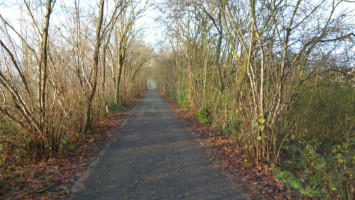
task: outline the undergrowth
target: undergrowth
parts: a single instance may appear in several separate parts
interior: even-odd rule
[[[111,102],[108,107],[110,113],[121,112],[127,111],[130,108],[124,105],[121,105]],[[129,105],[131,103],[133,102],[131,102],[126,104]]]
[[[328,145],[317,140],[309,141],[301,141],[289,140],[283,147],[284,155],[281,166],[275,168],[277,178],[285,185],[298,190],[302,195],[324,199],[334,199],[338,198],[345,199],[355,199],[355,181],[354,183],[355,170],[354,166],[355,162],[355,140],[351,140],[340,144],[326,147],[330,150],[321,154],[320,151],[325,148],[324,145]]]
[[[196,117],[198,119],[200,123],[205,124],[210,124],[212,121],[212,117],[209,110],[205,107],[201,107],[197,112]]]

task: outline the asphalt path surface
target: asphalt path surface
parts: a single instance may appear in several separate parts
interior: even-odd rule
[[[156,90],[149,89],[143,101],[134,109],[122,131],[122,133],[117,142],[112,143],[105,154],[95,166],[87,179],[84,183],[85,189],[75,195],[74,199],[174,199],[247,199],[240,190],[234,187],[226,176],[221,174],[221,170],[207,163],[207,154],[194,135],[185,130],[184,126],[175,119],[167,104],[159,95]]]

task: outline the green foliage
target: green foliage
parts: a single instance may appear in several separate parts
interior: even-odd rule
[[[307,141],[292,141],[287,141],[287,144],[283,146],[286,158],[284,156],[282,163],[282,167],[277,168],[276,176],[282,183],[298,190],[303,194],[312,197],[321,197],[324,199],[335,199],[338,195],[343,199],[353,199],[355,194],[354,190],[355,186],[353,181],[355,174],[354,166],[355,162],[355,141],[347,142],[330,147],[331,151],[325,154],[320,154],[319,151],[322,144],[319,140]]]
[[[259,142],[262,138],[262,134],[261,133],[265,130],[265,126],[267,125],[265,121],[265,119],[263,113],[259,113],[258,117],[254,118],[252,121],[251,125],[254,133],[256,133],[256,137]]]
[[[335,76],[323,80],[318,87],[309,87],[315,83],[309,82],[304,88],[312,88],[297,102],[293,106],[287,115],[287,121],[292,123],[293,130],[288,129],[288,132],[292,131],[291,140],[286,140],[282,150],[281,165],[278,169],[278,178],[285,184],[297,189],[303,194],[309,196],[320,197],[323,199],[335,199],[340,196],[343,199],[355,199],[355,187],[354,182],[355,170],[354,166],[355,162],[355,93],[353,82],[345,79],[340,80]],[[294,180],[301,180],[301,188],[294,184]]]
[[[60,144],[59,147],[60,149],[64,149],[64,147],[65,147],[67,143],[67,139],[64,137],[63,136],[60,140]]]
[[[122,110],[118,110],[120,111],[124,111],[129,109],[127,107],[133,104],[134,102],[134,98],[133,97],[129,97],[128,99],[127,97],[123,103],[123,104],[124,109]]]
[[[237,137],[239,134],[240,127],[242,124],[243,123],[239,120],[235,120],[237,121],[234,121],[230,124],[229,125],[227,131],[228,129],[227,133],[228,133],[232,136],[233,136]]]
[[[190,103],[187,97],[187,93],[184,89],[180,89],[179,92],[178,104],[185,108],[187,108],[188,107]]]
[[[108,107],[110,113],[121,112],[127,111],[128,110],[127,106],[124,106],[111,102]]]
[[[16,124],[9,119],[2,115],[0,115],[0,170],[0,174],[7,170],[14,170],[16,163],[17,165],[16,160],[20,158],[24,155],[25,151],[25,144],[22,143],[22,138],[20,137],[18,128]]]
[[[65,153],[69,150],[73,150],[74,148],[74,144],[70,143],[69,138],[65,136],[62,136],[61,140],[60,138],[59,148],[59,152],[64,153]]]
[[[198,116],[196,116],[199,121],[203,124],[210,124],[212,121],[212,117],[208,109],[204,107],[202,107],[198,110],[197,115]]]
[[[18,133],[19,130],[18,129],[17,125],[12,121],[6,117],[0,114],[0,134],[1,132],[0,138],[2,134],[3,135],[6,134],[10,134],[12,135]]]
[[[71,190],[66,186],[62,186],[62,185],[57,188],[59,188],[63,190],[66,194],[70,194],[71,192]]]

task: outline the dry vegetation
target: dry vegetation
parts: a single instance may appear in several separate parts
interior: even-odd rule
[[[0,1],[0,8],[9,12],[0,12],[0,156],[0,190],[6,184],[3,179],[5,174],[10,174],[16,171],[20,171],[31,163],[55,157],[64,157],[74,150],[80,140],[89,137],[90,131],[95,123],[107,117],[114,112],[121,111],[146,89],[145,67],[152,51],[141,39],[141,34],[135,26],[136,19],[141,16],[146,9],[146,5],[130,0],[102,0],[95,2],[50,0],[42,1]]]
[[[337,0],[333,1],[309,0],[285,1],[250,0],[234,1],[223,0],[211,1],[201,1],[180,0],[168,1],[160,7],[164,17],[162,21],[166,24],[170,44],[162,48],[157,59],[155,79],[159,90],[175,100],[182,106],[192,111],[201,123],[210,124],[238,142],[248,156],[249,161],[270,164],[275,171],[276,177],[286,186],[297,189],[301,193],[312,198],[331,199],[354,199],[355,191],[354,171],[355,156],[355,116],[354,25],[354,11],[346,7],[355,4]]]
[[[75,148],[79,142],[89,138],[94,124],[114,112],[121,111],[146,89],[147,77],[152,76],[159,90],[193,113],[195,119],[216,129],[224,135],[210,136],[216,144],[224,141],[226,148],[239,154],[228,154],[233,162],[243,157],[245,163],[258,167],[269,166],[277,182],[291,189],[285,190],[278,188],[272,191],[281,198],[290,196],[281,192],[297,190],[304,197],[326,199],[355,199],[355,88],[354,11],[349,8],[353,1],[331,0],[239,0],[167,0],[158,6],[161,12],[161,21],[166,27],[166,45],[156,52],[142,41],[141,30],[136,27],[137,19],[143,15],[148,6],[140,1],[128,0],[67,1],[61,0],[50,0],[40,1],[25,0],[21,1],[0,1],[1,14],[0,19],[0,190],[12,184],[4,181],[4,174],[16,173],[32,163],[60,157],[64,160]],[[265,169],[254,172],[260,174]]]

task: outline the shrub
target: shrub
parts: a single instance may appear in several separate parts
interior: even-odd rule
[[[198,110],[197,115],[197,119],[203,124],[210,124],[212,121],[212,117],[209,111],[206,107],[202,107]]]
[[[2,115],[0,115],[0,169],[0,173],[1,175],[5,169],[6,171],[9,165],[11,167],[9,168],[14,168],[17,163],[16,159],[23,156],[24,152],[24,147],[22,143],[21,144],[22,140],[19,136],[19,131],[16,124],[9,119],[5,117]]]
[[[299,190],[301,194],[312,197],[321,197],[324,199],[336,199],[337,197],[341,197],[341,199],[355,199],[355,185],[354,180],[355,172],[354,168],[355,158],[355,153],[354,149],[355,145],[355,141],[351,141],[330,147],[331,151],[325,154],[319,154],[321,143],[317,140],[312,141],[288,141],[288,145],[284,145],[284,155],[288,156],[283,158],[282,167],[278,167],[276,170],[276,177],[284,184],[295,189]]]
[[[126,111],[129,109],[125,106],[124,106],[111,102],[108,107],[110,113],[120,112],[122,111]]]
[[[179,95],[178,104],[185,108],[187,108],[190,104],[190,103],[186,95],[186,92],[184,90],[180,90]]]

